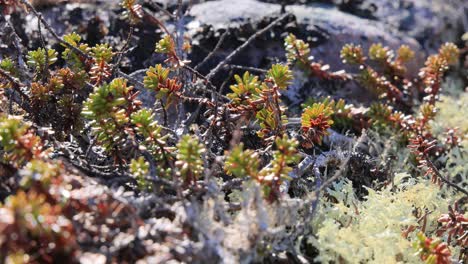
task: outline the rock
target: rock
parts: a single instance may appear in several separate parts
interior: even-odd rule
[[[192,4],[189,15],[184,18],[187,32],[192,41],[193,51],[189,57],[194,67],[205,58],[216,45],[221,35],[228,30],[225,41],[213,57],[198,70],[205,75],[234,50],[260,29],[266,26],[278,16],[282,9],[281,2],[288,4],[285,9],[291,16],[262,36],[258,37],[247,49],[238,54],[231,63],[261,68],[266,68],[278,61],[285,61],[283,42],[285,35],[290,32],[307,41],[311,46],[315,60],[330,64],[332,72],[343,69],[352,72],[352,68],[342,64],[339,53],[343,45],[350,43],[360,44],[365,49],[377,41],[394,49],[404,43],[416,50],[416,60],[408,66],[410,74],[414,75],[423,63],[428,52],[433,52],[443,42],[457,40],[463,32],[463,15],[468,5],[462,0],[452,0],[445,3],[428,0],[359,0],[347,5],[342,0],[323,0],[319,1],[305,0],[282,1],[260,0],[237,0],[191,1],[183,0],[184,9]],[[128,25],[121,18],[121,10],[117,0],[103,2],[71,3],[48,6],[39,5],[45,18],[60,35],[75,31],[82,35],[85,41],[91,45],[102,42],[109,42],[117,50],[121,49],[128,34]],[[165,59],[163,55],[154,53],[154,44],[160,38],[161,32],[156,26],[143,23],[135,27],[134,35],[129,44],[132,48],[122,63],[122,70],[128,73],[160,63]],[[338,84],[302,77],[296,73],[297,79],[287,95],[291,104],[297,105],[307,97],[333,95],[347,98],[352,101],[356,99],[367,101],[371,96],[361,96],[365,91],[352,84]],[[41,46],[38,36],[37,20],[31,15],[17,17],[14,21],[16,29],[23,41],[23,45],[31,50]],[[177,1],[159,0],[151,3],[166,7],[171,11],[175,11]],[[224,69],[213,81],[218,86],[230,77]],[[52,37],[43,29],[43,33],[49,45],[55,43]],[[140,2],[152,12],[158,12],[146,1]],[[175,29],[174,22],[168,22],[167,27],[171,30]],[[242,73],[240,69],[233,73]],[[53,48],[60,48],[58,44]]]
[[[337,55],[342,46],[346,43],[355,43],[363,45],[365,49],[374,42],[380,42],[393,48],[397,48],[400,44],[408,44],[418,52],[419,63],[410,67],[413,71],[422,64],[422,60],[428,52],[433,52],[443,43],[449,41],[457,43],[465,30],[463,24],[464,14],[468,8],[468,2],[461,0],[456,0],[444,2],[425,0],[407,0],[389,1],[361,0],[361,6],[374,6],[373,20],[359,17],[343,11],[342,5],[334,4],[314,3],[305,5],[297,3],[302,1],[288,1],[296,4],[286,6],[286,11],[290,12],[296,16],[300,35],[307,37],[309,42],[318,48],[312,52],[315,56],[338,68],[342,67]],[[196,4],[190,12],[194,19],[187,26],[192,29],[202,25],[209,25],[216,31],[234,27],[244,26],[248,23],[259,22],[262,18],[276,14],[281,10],[281,5],[266,2],[279,2],[275,1],[241,0],[237,1],[219,0]]]
[[[316,4],[302,5],[296,4],[286,6],[286,11],[291,13],[293,17],[257,39],[244,51],[233,60],[232,64],[238,64],[261,68],[267,68],[276,60],[285,61],[283,44],[284,38],[289,31],[310,43],[315,60],[330,64],[332,72],[343,69],[353,71],[351,67],[343,64],[339,54],[342,47],[348,43],[361,44],[365,50],[373,43],[381,43],[395,49],[402,44],[407,44],[416,51],[416,62],[408,66],[410,73],[415,74],[423,62],[425,55],[423,49],[416,39],[407,36],[391,26],[381,21],[362,18],[342,11],[335,6],[328,4]],[[281,9],[279,4],[266,3],[254,0],[242,0],[238,1],[218,0],[195,5],[191,11],[192,20],[187,26],[194,41],[194,54],[191,58],[195,65],[200,61],[213,49],[222,33],[228,29],[231,37],[227,39],[215,56],[201,71],[206,73],[248,38],[260,29],[264,27],[272,20],[271,16],[277,17]],[[372,100],[372,96],[368,96],[364,90],[351,83],[339,84],[301,77],[296,79],[290,90],[285,94],[291,105],[298,105],[308,97],[334,95],[347,98],[349,102],[357,103]],[[214,83],[222,83],[226,77],[226,70],[221,79],[217,79]],[[300,73],[295,76],[300,77]]]
[[[265,17],[270,16],[280,11],[281,7],[277,4],[262,3],[262,2],[251,0],[239,0],[235,1],[225,0],[219,1],[210,1],[196,5],[191,9],[190,13],[194,18],[194,20],[200,24],[213,26],[215,30],[222,28],[239,26],[251,21],[254,22]]]
[[[339,52],[344,45],[348,43],[360,44],[365,50],[373,43],[381,43],[390,47],[396,49],[402,44],[406,44],[416,51],[417,56],[415,60],[421,62],[424,56],[422,48],[415,39],[405,36],[396,30],[381,22],[362,18],[345,13],[336,8],[325,5],[312,5],[308,6],[292,5],[285,9],[296,16],[298,25],[301,31],[305,33],[317,31],[323,34],[327,38],[325,42],[312,49],[312,54],[317,60],[321,60],[330,65],[333,69],[337,70],[343,68],[350,70],[343,65],[339,56]],[[416,72],[419,65],[413,65],[409,68],[412,73]],[[311,39],[313,44],[315,39]]]
[[[426,51],[433,52],[442,44],[446,42],[459,42],[462,34],[468,30],[467,17],[468,5],[468,1],[464,0],[437,1],[429,0],[405,0],[383,1],[372,0],[367,2],[372,2],[377,7],[375,15],[379,20],[396,29],[408,36],[414,38],[419,41]]]

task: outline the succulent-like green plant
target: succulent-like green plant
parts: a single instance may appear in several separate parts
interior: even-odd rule
[[[17,77],[18,73],[16,69],[14,61],[7,57],[0,61],[0,69],[4,71],[5,71],[5,73],[12,77]],[[0,75],[0,89],[11,88],[11,80],[10,80],[4,77],[6,76]],[[0,96],[3,96],[3,94],[0,90]]]
[[[174,48],[174,43],[170,35],[166,35],[160,40],[159,40],[155,47],[155,52],[159,53],[168,54],[174,51],[175,47]]]
[[[203,161],[201,157],[205,151],[205,147],[199,141],[197,137],[188,135],[184,135],[180,140],[177,145],[178,152],[177,155],[177,160],[175,164],[179,169],[179,173],[183,180],[186,186],[191,185],[196,185],[196,182],[203,172],[204,168],[203,165]]]
[[[102,85],[96,88],[85,103],[82,112],[83,116],[92,121],[93,132],[97,137],[97,141],[108,151],[112,151],[116,154],[119,154],[118,151],[124,144],[128,136],[127,130],[130,123],[130,115],[139,108],[140,102],[135,97],[137,96],[133,90],[133,86],[128,86],[126,80],[121,78],[116,78],[111,83]]]
[[[48,190],[54,182],[60,181],[60,173],[62,173],[63,168],[63,164],[60,162],[48,161],[37,159],[33,159],[25,165],[19,172],[19,173],[22,178],[20,184],[22,188],[29,189],[33,185],[39,181],[43,189]]]
[[[170,71],[169,69],[164,67],[160,64],[158,64],[153,67],[151,66],[146,73],[146,75],[144,78],[144,82],[145,88],[159,92],[161,89],[160,85],[161,86],[163,86],[167,79],[168,79]]]
[[[415,54],[413,50],[407,45],[401,45],[397,51],[397,56],[396,60],[401,62],[404,63],[408,62],[409,61],[414,58]]]
[[[89,73],[92,81],[96,84],[100,84],[106,80],[111,76],[111,68],[109,64],[112,60],[114,55],[112,48],[109,44],[105,43],[106,44],[99,44],[91,48],[91,55],[94,60],[94,63]]]
[[[27,64],[31,67],[35,69],[36,73],[39,73],[43,71],[46,64],[46,58],[48,61],[48,66],[52,65],[57,61],[57,57],[58,53],[53,49],[47,49],[47,51],[44,48],[37,48],[39,49],[33,51],[29,51],[27,56]],[[47,52],[47,56],[46,57],[46,52]]]
[[[78,54],[67,46],[63,45],[65,49],[62,53],[62,58],[67,62],[68,66],[76,71],[84,70],[85,64],[85,58],[83,58]],[[87,44],[81,43],[81,36],[74,32],[63,36],[63,40],[74,47],[78,48],[80,50],[85,54],[91,55],[91,48]]]
[[[99,44],[94,47],[91,48],[91,53],[93,58],[98,62],[105,61],[103,62],[110,63],[112,59],[114,54],[112,50],[112,47],[107,43],[103,44]]]
[[[344,71],[334,72],[329,71],[330,66],[328,65],[317,62],[315,62],[313,56],[310,55],[311,51],[308,44],[304,41],[296,38],[295,34],[289,34],[285,39],[284,45],[286,53],[286,57],[289,65],[294,65],[305,72],[308,75],[322,79],[333,80],[331,79],[340,80],[345,80],[349,78],[349,77]]]
[[[293,77],[292,73],[287,65],[277,64],[275,64],[271,66],[271,68],[267,73],[267,79],[272,80],[277,87],[281,90],[285,90],[290,84]]]
[[[304,141],[303,141],[302,145],[307,148],[311,148],[313,145],[317,144],[321,145],[323,136],[328,135],[327,129],[330,128],[333,123],[333,121],[331,117],[333,113],[333,109],[328,105],[324,103],[315,103],[311,106],[309,106],[304,109],[301,119],[302,137]]]
[[[10,58],[7,57],[0,61],[0,69],[1,69],[11,74],[13,74],[15,71],[15,65],[14,61]]]
[[[265,197],[271,202],[278,200],[280,196],[280,187],[283,181],[289,178],[289,174],[292,170],[292,164],[298,162],[300,157],[297,153],[297,149],[299,142],[295,139],[290,139],[287,135],[283,135],[283,137],[277,137],[274,144],[275,148],[273,152],[273,159],[269,165],[261,170],[256,180],[262,185]]]
[[[0,145],[3,150],[3,154],[2,158],[3,162],[10,163],[15,166],[19,167],[28,161],[34,158],[42,158],[43,150],[42,142],[40,138],[34,134],[30,127],[27,123],[23,123],[19,117],[0,115]]]
[[[149,174],[149,163],[143,158],[145,157],[140,157],[137,159],[133,159],[131,160],[129,168],[131,173],[135,176],[138,186],[139,190],[144,191],[151,191],[152,189],[152,185],[146,178]]]
[[[340,56],[343,61],[343,63],[356,64],[360,65],[364,63],[365,59],[361,46],[357,45],[350,44],[346,44],[342,49],[340,53]]]
[[[369,57],[371,60],[382,61],[384,61],[382,62],[388,61],[394,56],[392,50],[391,51],[388,47],[384,47],[381,43],[373,43],[369,48]]]
[[[152,111],[148,109],[141,109],[131,114],[131,121],[135,128],[136,134],[142,138],[141,144],[154,158],[157,166],[156,171],[158,176],[168,177],[172,171],[171,165],[173,161],[172,153],[173,149],[168,146],[166,140],[169,135],[162,135],[162,127],[158,124]]]
[[[0,230],[2,230],[2,235],[5,239],[0,242],[0,246],[9,254],[19,253],[22,258],[17,259],[22,262],[33,259],[29,256],[34,256],[34,261],[41,263],[47,262],[53,259],[65,259],[70,262],[78,249],[76,241],[75,230],[72,221],[63,215],[65,210],[63,206],[55,201],[51,203],[51,198],[44,193],[33,190],[26,191],[21,190],[15,194],[8,197],[5,203],[1,208],[2,216],[0,220]],[[50,247],[53,243],[54,247]]]
[[[131,122],[136,126],[136,130],[144,139],[143,144],[153,152],[158,152],[159,150],[158,145],[164,145],[166,144],[165,140],[168,136],[162,136],[161,132],[162,128],[155,119],[155,117],[151,110],[147,109],[141,109],[131,114]]]
[[[446,60],[449,65],[452,65],[457,63],[459,59],[460,54],[460,50],[459,49],[455,44],[447,42],[448,43],[443,44],[439,49],[439,56],[440,56]]]
[[[164,67],[160,64],[158,64],[153,67],[150,67],[146,73],[146,75],[144,78],[144,86],[148,89],[156,92],[156,99],[165,99],[167,108],[174,100],[180,97],[180,93],[179,92],[182,87],[176,78],[169,78],[170,69]]]
[[[333,113],[331,116],[333,122],[331,127],[338,129],[348,129],[352,128],[354,122],[353,118],[352,109],[353,105],[346,104],[345,100],[341,99],[337,100],[333,99],[330,97],[323,98],[325,99],[318,100],[311,98],[309,98],[300,106],[304,109],[311,106],[315,103],[323,103],[325,106],[325,108],[330,107]]]
[[[246,71],[242,76],[242,77],[236,74],[234,77],[236,81],[236,84],[230,86],[232,93],[227,94],[227,97],[230,98],[235,105],[248,105],[253,99],[257,98],[261,91],[261,84],[257,76],[253,75]]]
[[[172,66],[170,67],[177,68],[183,66],[185,62],[181,61],[178,56],[176,51],[176,47],[174,39],[170,35],[166,34],[161,40],[156,43],[155,50],[155,52],[159,53],[166,54],[168,58],[164,61],[170,65]],[[188,48],[185,43],[184,45],[184,49]],[[168,33],[166,28],[165,30],[167,34]]]
[[[261,129],[256,133],[260,138],[269,139],[276,134],[281,134],[287,122],[287,118],[284,114],[278,113],[282,110],[278,110],[270,105],[266,106],[268,107],[262,109],[257,112],[256,118],[259,123]]]
[[[392,114],[392,108],[389,106],[385,104],[379,103],[372,103],[367,113],[367,117],[368,115],[373,128],[380,132],[382,132],[386,129],[392,126],[392,124],[390,118]]]
[[[289,64],[293,64],[296,63],[300,68],[307,69],[311,63],[310,58],[310,50],[309,45],[302,40],[298,39],[295,35],[290,33],[285,39],[285,43],[286,57]]]
[[[451,253],[446,243],[443,243],[441,240],[429,238],[424,235],[421,231],[417,236],[417,241],[413,245],[421,259],[423,261],[428,264],[448,264],[452,263],[451,258],[450,260]]]
[[[245,150],[242,143],[233,148],[229,153],[226,153],[227,157],[225,163],[225,171],[230,175],[241,178],[249,176],[255,179],[258,175],[259,169],[259,158],[256,152],[249,149]]]

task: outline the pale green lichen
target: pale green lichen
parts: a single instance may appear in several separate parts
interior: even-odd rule
[[[447,128],[458,128],[458,133],[461,137],[461,144],[464,148],[468,148],[468,120],[464,114],[468,108],[468,93],[462,93],[454,97],[446,95],[441,96],[441,100],[436,105],[438,112],[434,122],[432,122],[432,131],[435,135],[439,135],[443,139],[443,135]]]
[[[418,209],[420,213],[430,212],[427,216],[426,234],[432,234],[437,226],[437,218],[442,214],[447,212],[447,204],[454,203],[455,195],[442,195],[445,191],[425,179],[416,180],[405,173],[400,173],[395,176],[393,187],[389,186],[380,191],[368,189],[369,194],[364,202],[358,201],[354,195],[351,182],[344,180],[335,184],[332,189],[328,190],[328,194],[339,202],[334,204],[324,201],[313,223],[314,228],[317,232],[317,238],[309,238],[310,242],[316,246],[320,252],[319,260],[326,263],[341,260],[345,263],[418,263],[419,259],[415,254],[412,243],[417,232],[411,232],[407,239],[401,234],[411,226],[420,227],[422,224],[414,214]],[[451,249],[454,254],[456,249]]]

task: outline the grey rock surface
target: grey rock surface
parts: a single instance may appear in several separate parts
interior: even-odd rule
[[[281,2],[288,2],[284,10],[292,15],[268,32],[254,41],[233,59],[232,64],[263,68],[267,68],[273,63],[285,60],[283,42],[287,33],[293,33],[310,44],[315,60],[330,65],[332,71],[344,69],[352,73],[353,69],[343,64],[338,53],[346,43],[360,44],[365,50],[373,43],[381,43],[395,49],[402,44],[407,44],[416,51],[416,59],[408,66],[410,75],[414,75],[423,64],[427,54],[432,53],[445,41],[459,42],[461,35],[468,30],[468,0],[361,0],[350,6],[344,6],[341,0],[300,0],[296,1],[236,0],[184,1],[185,8],[190,7],[190,11],[184,19],[185,29],[193,44],[193,53],[188,57],[194,67],[211,52],[224,32],[229,33],[220,48],[208,62],[198,70],[205,75],[234,50],[260,29],[266,26],[282,12]],[[86,42],[92,45],[102,42],[108,42],[118,49],[122,48],[128,33],[128,25],[121,17],[121,10],[117,0],[109,1],[86,1],[86,3],[64,3],[53,6],[41,6],[40,10],[46,19],[60,35],[75,31],[81,34]],[[164,55],[154,53],[154,45],[163,33],[154,25],[143,24],[136,27],[131,43],[132,49],[123,61],[122,69],[129,73],[164,61]],[[312,94],[316,96],[334,95],[359,101],[365,91],[356,87],[352,83],[338,84],[311,79],[296,73],[297,78],[286,96],[296,105]],[[37,28],[37,20],[30,15],[13,19],[25,47],[31,49],[40,46]],[[141,3],[163,21],[168,18],[150,6],[158,5],[166,8],[171,12],[176,12],[177,0],[141,1]],[[219,87],[229,75],[226,68],[212,81]],[[166,20],[169,30],[175,30],[178,25]],[[43,31],[50,45],[56,43],[49,34]],[[233,73],[242,73],[239,69]]]
[[[343,64],[339,56],[340,49],[347,43],[359,44],[366,50],[372,43],[381,43],[395,49],[404,44],[409,45],[416,53],[416,58],[408,65],[409,75],[414,76],[422,65],[426,56],[436,51],[441,44],[448,41],[457,42],[464,31],[468,30],[466,26],[466,13],[468,1],[454,0],[444,1],[418,0],[378,1],[361,1],[363,6],[372,6],[376,9],[369,18],[359,16],[352,10],[346,10],[332,1],[321,3],[305,1],[309,4],[297,4],[301,1],[289,1],[284,11],[292,14],[294,18],[282,24],[280,31],[271,30],[270,34],[259,38],[240,54],[233,63],[264,68],[276,58],[284,59],[283,40],[286,33],[290,32],[307,41],[312,46],[312,53],[316,61],[321,61],[331,66],[331,70],[341,70],[354,71],[349,67]],[[279,15],[282,8],[278,1],[240,0],[236,1],[226,0],[217,0],[195,4],[190,12],[192,19],[187,25],[188,30],[195,41],[195,45],[214,47],[222,32],[229,30],[241,40],[237,46],[230,43],[224,44],[205,71],[214,66],[251,35],[266,25],[265,18]],[[296,79],[287,96],[295,105],[311,94],[318,95],[328,95],[338,93],[346,98],[361,97],[365,90],[358,89],[352,84],[346,84],[333,92],[334,87],[319,81],[301,79],[300,74],[296,74]],[[203,58],[193,57],[195,62]],[[205,55],[209,53],[210,48],[206,48]]]

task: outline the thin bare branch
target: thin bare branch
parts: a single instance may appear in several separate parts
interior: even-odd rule
[[[85,53],[76,47],[63,40],[61,37],[59,37],[55,31],[47,22],[43,17],[42,14],[35,9],[28,0],[19,0],[27,7],[31,10],[34,15],[38,18],[47,30],[53,37],[55,39],[60,43],[64,45],[86,59],[87,59],[89,60],[93,58],[89,55]]]
[[[429,158],[426,158],[427,165],[429,166],[438,178],[451,187],[467,196],[468,196],[468,191],[457,185],[449,180],[440,173],[440,172]]]
[[[267,73],[268,72],[267,70],[253,67],[239,65],[235,65],[229,64],[224,66],[227,68],[234,69],[245,71],[256,72],[263,74]]]
[[[290,15],[287,13],[280,16],[280,17],[276,19],[267,26],[264,28],[258,31],[250,37],[242,45],[237,48],[222,61],[212,70],[210,72],[206,77],[209,81],[210,80],[227,64],[236,56],[252,43],[253,41],[271,29],[276,25],[282,21]]]
[[[201,67],[208,61],[217,53],[224,41],[229,32],[229,29],[226,29],[226,30],[221,36],[214,48],[199,64],[194,67],[195,70],[197,70]]]

